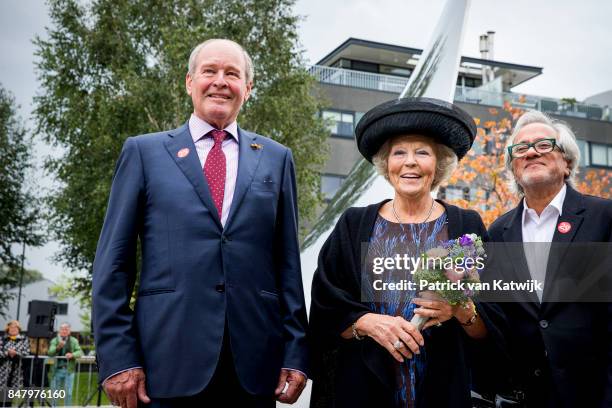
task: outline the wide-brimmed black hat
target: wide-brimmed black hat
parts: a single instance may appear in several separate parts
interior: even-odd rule
[[[372,162],[372,158],[386,141],[395,136],[411,134],[417,134],[430,137],[438,142],[448,146],[455,152],[459,160],[464,157],[473,144],[476,134],[476,126],[472,117],[466,112],[455,105],[441,100],[421,97],[423,98],[403,98],[383,103],[373,108],[364,115],[357,125],[355,131],[358,150],[368,161]]]

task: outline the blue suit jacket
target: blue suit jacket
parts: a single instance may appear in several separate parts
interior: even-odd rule
[[[226,318],[237,373],[244,388],[253,394],[268,395],[273,393],[282,366],[307,372],[306,315],[299,259],[296,186],[293,160],[289,149],[265,137],[239,129],[239,164],[234,197],[226,224],[223,228],[212,200],[187,124],[175,130],[127,138],[117,164],[105,220],[95,258],[93,274],[93,322],[98,361],[101,379],[130,367],[143,366],[147,378],[147,391],[151,397],[161,398],[192,395],[204,390],[214,373],[221,349]],[[129,301],[137,278],[136,255],[138,238],[142,249],[142,262],[135,311],[130,310]],[[187,157],[178,158],[178,151],[189,148]]]

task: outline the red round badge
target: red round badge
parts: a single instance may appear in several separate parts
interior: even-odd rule
[[[571,229],[571,224],[568,222],[562,222],[558,224],[558,231],[563,234],[568,233]]]
[[[179,158],[183,158],[187,156],[189,153],[189,148],[184,148],[180,150],[179,150],[177,154],[177,155]]]

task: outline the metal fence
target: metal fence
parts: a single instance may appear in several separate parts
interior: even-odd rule
[[[2,384],[0,390],[0,398],[3,406],[8,406],[11,402],[13,406],[91,406],[110,405],[103,391],[98,386],[98,374],[94,356],[86,356],[76,359],[73,366],[69,365],[66,357],[29,356],[22,357],[15,367],[16,373],[12,371],[11,375],[21,375],[23,379],[23,388],[7,388],[7,384]]]
[[[602,107],[597,105],[580,103],[572,101],[510,92],[497,92],[474,88],[457,86],[454,99],[458,102],[487,105],[502,108],[505,102],[510,102],[513,106],[528,109],[534,109],[553,114],[565,116],[599,120],[612,121],[612,112],[611,107]],[[308,71],[321,83],[387,92],[400,94],[408,82],[408,78],[325,66],[314,65]]]

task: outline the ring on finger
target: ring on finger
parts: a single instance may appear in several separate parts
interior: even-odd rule
[[[438,322],[436,324],[437,327],[441,327],[442,326],[442,322],[438,320]]]
[[[402,349],[400,348],[404,347],[404,343],[400,340],[398,339],[393,345],[393,347],[397,350]]]

